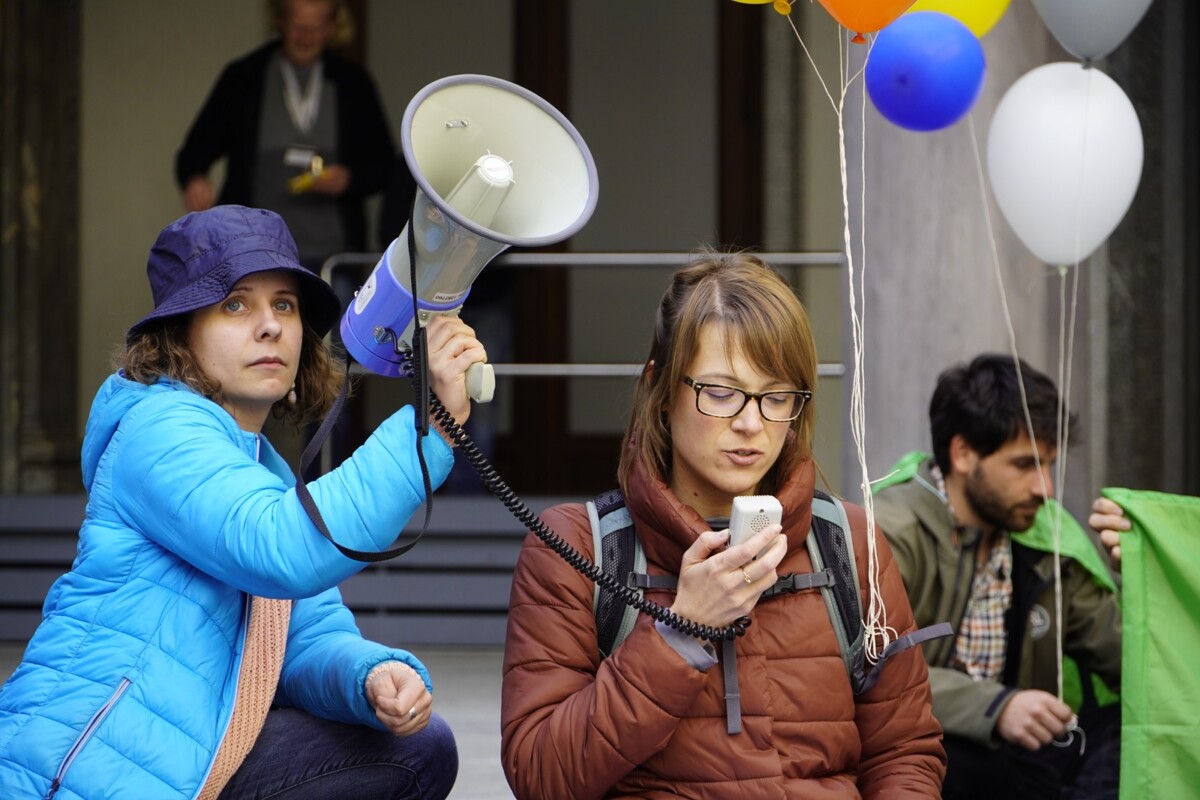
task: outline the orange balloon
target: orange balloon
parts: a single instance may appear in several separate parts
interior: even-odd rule
[[[916,0],[819,0],[834,19],[843,26],[857,34],[852,41],[859,43],[865,42],[864,33],[877,31],[888,25],[911,6]]]

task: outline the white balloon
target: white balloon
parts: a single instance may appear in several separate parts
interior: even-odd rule
[[[1109,236],[1127,212],[1139,184],[1143,161],[1143,138],[1137,114],[1123,90],[1100,70],[1066,62],[1040,66],[1018,79],[1000,100],[991,123],[987,148],[988,169],[993,192],[1002,214],[1026,246],[1040,259],[1051,265],[1072,265],[1087,257]]]
[[[1152,0],[1033,0],[1033,4],[1046,25],[1066,50],[1082,59],[1098,60],[1108,55],[1126,39],[1144,16]]]

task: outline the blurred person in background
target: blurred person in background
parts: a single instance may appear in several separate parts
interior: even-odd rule
[[[396,151],[380,99],[370,75],[360,64],[330,49],[353,38],[351,20],[344,0],[269,0],[269,12],[278,37],[226,66],[194,121],[176,157],[175,176],[188,212],[228,203],[271,209],[282,216],[296,240],[301,263],[318,274],[324,260],[335,253],[368,249],[364,198],[384,189],[391,178]],[[208,177],[211,166],[221,158],[226,159],[224,182],[218,195]],[[334,285],[344,308],[348,292]]]

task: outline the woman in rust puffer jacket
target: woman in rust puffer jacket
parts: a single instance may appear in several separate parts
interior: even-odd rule
[[[502,758],[507,780],[520,800],[584,798],[938,798],[945,766],[940,727],[932,714],[926,666],[918,650],[909,648],[888,661],[873,689],[854,695],[825,602],[816,590],[761,596],[782,575],[813,571],[805,542],[810,530],[815,469],[811,453],[817,360],[807,316],[791,289],[769,266],[753,256],[711,254],[678,271],[660,306],[650,357],[637,386],[618,477],[652,576],[678,576],[677,589],[647,589],[647,597],[689,620],[718,628],[749,616],[746,635],[716,647],[644,616],[607,659],[600,656],[593,606],[594,585],[531,534],[527,539],[514,574],[505,657],[502,708]],[[879,589],[893,638],[915,626],[899,573],[882,536],[877,538],[878,574],[870,582],[867,526],[863,510],[847,504],[864,610],[872,583]],[[728,546],[728,520],[734,496],[772,493],[783,505],[782,525],[769,525],[742,544]],[[592,557],[592,531],[583,505],[563,505],[545,511],[544,521],[578,551]],[[727,684],[741,694],[726,698]]]

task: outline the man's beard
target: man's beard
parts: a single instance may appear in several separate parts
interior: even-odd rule
[[[1021,532],[1031,528],[1037,511],[1043,501],[1038,498],[1031,498],[1029,502],[1012,505],[1005,505],[1005,501],[988,483],[981,469],[977,467],[968,477],[965,487],[965,495],[976,517],[986,525],[1000,531]]]

